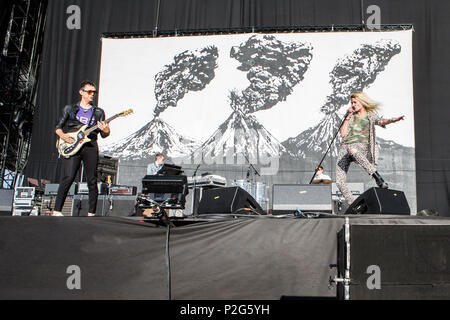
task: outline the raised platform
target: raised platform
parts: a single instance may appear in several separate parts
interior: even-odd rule
[[[376,215],[333,216],[306,218],[269,217],[209,218],[172,219],[170,230],[163,221],[135,218],[95,217],[0,217],[1,248],[0,253],[0,299],[168,299],[169,285],[167,252],[170,258],[170,290],[172,299],[227,299],[253,299],[257,300],[307,297],[334,298],[337,294],[336,286],[330,286],[329,279],[337,276],[337,270],[328,265],[338,263],[338,235],[347,221],[350,227],[366,226],[371,236],[366,244],[360,242],[354,251],[355,255],[366,247],[374,254],[365,256],[363,263],[380,266],[382,289],[386,286],[406,286],[422,273],[432,273],[440,277],[425,277],[424,284],[430,289],[425,292],[418,287],[406,297],[411,299],[450,298],[450,281],[448,276],[450,269],[450,218]],[[396,264],[410,264],[411,275],[392,282],[391,265],[385,267],[385,253],[389,253],[388,258],[397,257]],[[439,279],[439,291],[434,291],[432,282]],[[389,297],[378,291],[378,298]],[[370,299],[370,294],[362,297]]]

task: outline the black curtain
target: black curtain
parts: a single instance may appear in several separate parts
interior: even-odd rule
[[[414,24],[414,84],[417,187],[418,210],[428,208],[438,210],[441,215],[450,215],[450,146],[446,141],[449,131],[450,110],[444,105],[450,93],[447,72],[450,47],[448,40],[450,33],[447,16],[450,11],[450,2],[419,0],[374,0],[370,1],[352,0],[196,0],[121,0],[63,0],[49,0],[38,101],[39,108],[34,123],[31,155],[25,172],[27,176],[58,181],[59,171],[53,129],[60,111],[64,105],[76,101],[78,83],[87,78],[98,83],[101,49],[101,34],[105,32],[123,32],[160,30],[216,29],[252,27],[314,26],[359,24],[371,14],[364,13],[369,5],[378,5],[381,11],[381,24]],[[65,24],[69,15],[65,12],[70,5],[77,5],[81,10],[81,30],[69,30]]]

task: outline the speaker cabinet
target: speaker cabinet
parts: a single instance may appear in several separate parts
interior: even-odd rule
[[[429,224],[409,225],[376,225],[350,224],[338,233],[337,244],[337,259],[338,275],[343,281],[337,282],[337,298],[343,300],[424,300],[429,299],[433,300],[450,299],[450,225],[433,225]]]
[[[75,195],[73,198],[72,212],[72,216],[88,216],[89,206],[89,199],[88,195]],[[104,216],[106,202],[105,201],[106,196],[102,195],[99,195],[97,201],[96,216]]]
[[[42,198],[40,213],[41,215],[50,214],[54,208],[55,203],[56,199],[56,195],[44,195]],[[67,196],[63,205],[63,207],[61,213],[65,216],[72,216],[73,202],[73,196]]]
[[[332,201],[331,194],[332,188],[330,184],[323,185],[319,184],[309,184],[305,185],[301,184],[275,184],[272,189],[273,193],[272,198],[272,214],[287,214],[296,212],[298,209],[302,211],[325,212],[332,213]]]
[[[0,216],[11,216],[12,214],[12,210],[14,194],[14,190],[6,189],[0,189]]]
[[[254,198],[245,190],[239,187],[228,187],[224,188],[218,188],[203,190],[200,202],[197,210],[198,214],[245,214],[252,210],[257,212],[263,214],[263,210]]]
[[[105,196],[105,203],[104,210],[105,208],[104,215],[106,216],[125,217],[134,216],[136,213],[136,196],[130,195],[112,195],[108,196]]]
[[[410,208],[406,198],[402,191],[387,189],[377,188],[373,188],[369,189],[360,196],[350,205],[345,214],[380,214],[403,215],[410,215]]]
[[[84,194],[88,195],[89,194],[89,190],[87,182],[77,183],[78,188],[77,189],[77,194]],[[108,194],[108,184],[99,182],[98,184],[97,182],[98,194],[99,195],[104,195]]]

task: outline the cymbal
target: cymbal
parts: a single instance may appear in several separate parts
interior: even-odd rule
[[[332,180],[326,179],[316,179],[318,180],[314,180],[313,179],[312,184],[331,184],[332,182]]]

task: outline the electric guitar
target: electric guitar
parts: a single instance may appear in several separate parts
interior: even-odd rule
[[[87,136],[99,127],[96,125],[87,129],[87,125],[83,125],[79,130],[72,132],[66,134],[73,138],[74,142],[72,143],[67,143],[61,138],[58,139],[56,145],[59,154],[65,158],[69,158],[78,152],[83,145],[92,140]],[[129,109],[113,116],[104,121],[108,123],[117,118],[120,117],[126,116],[133,112],[133,110]]]

